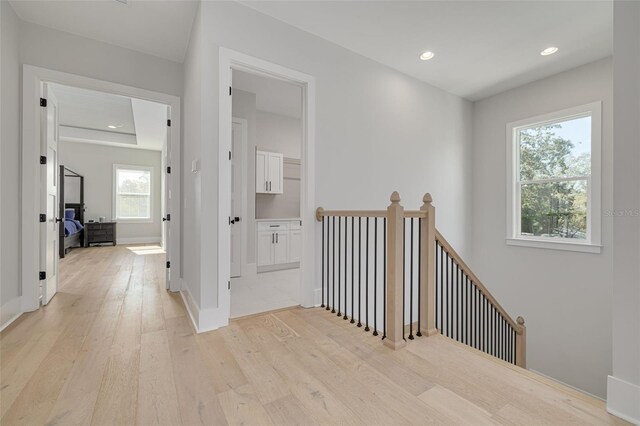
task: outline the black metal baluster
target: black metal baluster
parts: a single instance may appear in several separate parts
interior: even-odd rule
[[[348,319],[347,312],[347,306],[348,301],[347,292],[347,283],[348,249],[348,217],[345,217],[345,222],[344,239],[345,243],[344,252],[344,306],[343,319],[346,320]]]
[[[355,266],[354,261],[355,241],[354,236],[354,231],[355,217],[352,217],[351,238],[352,243],[351,260],[351,303],[352,301],[351,308],[351,319],[350,323],[355,323],[354,316],[355,318],[354,302],[355,304],[354,297],[354,290],[355,286],[354,277]]]
[[[325,268],[324,270],[325,262],[325,238],[324,240],[325,234],[325,217],[323,217],[322,220],[322,256],[321,254],[322,262],[322,268],[321,266],[322,274],[322,290],[321,307],[325,307]]]
[[[418,302],[417,329],[416,336],[422,336],[420,319],[421,317],[421,285],[422,287],[421,278],[421,230],[422,220],[418,218],[418,272],[417,270],[418,276]],[[437,301],[437,296],[434,301]]]
[[[456,340],[461,342],[461,305],[462,301],[460,289],[461,289],[460,282],[460,269],[458,264],[456,262]]]
[[[439,306],[438,302],[439,298],[439,288],[438,290],[439,284],[439,262],[438,258],[439,254],[439,246],[436,242],[435,251],[435,291],[434,305],[435,307],[435,320],[437,329],[441,329],[441,327],[438,323],[439,313]]]
[[[341,221],[342,223],[341,217],[338,217],[338,271],[337,273],[338,283],[337,300],[338,298],[337,308],[338,308],[337,312],[337,316],[341,316],[340,307],[340,297],[341,295],[340,290],[341,268]]]
[[[405,322],[406,318],[405,314],[406,310],[405,308],[406,302],[406,255],[405,257],[407,240],[406,237],[406,218],[403,218],[403,245],[402,268],[402,305],[403,309],[402,314],[402,332],[403,340],[406,340],[404,336],[405,334]]]
[[[383,252],[384,256],[383,265],[383,277],[384,281],[383,290],[383,335],[382,339],[386,338],[386,333],[387,329],[386,322],[386,304],[387,276],[386,270],[387,264],[387,255],[386,232],[386,216],[383,220]]]
[[[362,242],[362,226],[361,228],[362,217],[359,217],[359,222],[358,231],[359,241],[358,260],[359,264],[358,285],[358,320],[357,327],[362,327],[361,318],[361,307],[362,303],[361,294],[361,289],[362,267],[362,248],[361,250]]]
[[[409,310],[410,314],[409,325],[410,325],[409,330],[409,339],[412,340],[414,339],[413,332],[413,263],[414,229],[414,219],[413,216],[410,220],[410,282],[409,280],[410,285],[409,289],[410,295]]]
[[[451,298],[450,293],[451,295],[450,286],[450,270],[451,268],[450,263],[450,259],[447,251],[446,254],[446,283],[445,281],[446,296],[445,298],[447,306],[447,311],[445,316],[446,322],[446,328],[447,330],[446,335],[451,338],[451,332],[450,334],[451,326]]]
[[[332,219],[333,224],[332,231],[333,237],[332,241],[333,251],[332,255],[333,259],[332,264],[332,300],[331,313],[335,313],[335,277],[336,273],[335,262],[335,216],[333,216],[333,221]]]
[[[444,276],[445,272],[444,263],[444,249],[440,244],[440,286],[441,284],[440,293],[440,332],[444,335],[444,324],[443,320],[444,304],[444,296],[443,298],[445,288],[444,287]]]
[[[365,307],[365,330],[366,332],[370,331],[369,324],[369,263],[369,216],[366,219],[366,244],[365,263],[366,267],[365,276],[365,298],[366,302]]]
[[[378,297],[377,288],[377,278],[378,274],[377,263],[377,255],[378,251],[377,238],[378,234],[377,225],[378,219],[376,216],[374,219],[374,296],[373,305],[374,311],[374,315],[373,319],[374,323],[373,331],[372,335],[376,336],[378,335],[377,326],[377,301]]]
[[[469,345],[468,330],[468,324],[467,326],[469,316],[467,311],[469,306],[468,301],[468,285],[466,273],[463,272],[463,294],[464,298],[463,305],[463,337],[465,344]]]

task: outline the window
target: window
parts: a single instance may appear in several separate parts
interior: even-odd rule
[[[148,167],[119,165],[114,165],[114,199],[113,203],[114,215],[114,220],[124,222],[128,221],[135,222],[148,222],[152,221],[152,168]]]
[[[599,102],[517,122],[507,125],[508,177],[508,244],[557,249],[593,252],[600,252],[600,163],[601,107]]]

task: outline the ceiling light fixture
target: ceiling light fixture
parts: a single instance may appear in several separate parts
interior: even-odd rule
[[[117,129],[117,126],[113,125],[108,125],[107,127],[111,129]]]
[[[557,47],[549,47],[547,48],[546,48],[540,52],[540,55],[545,56],[551,55],[555,53],[559,50]]]
[[[427,52],[423,52],[419,57],[421,60],[426,61],[431,59],[435,56],[434,53],[430,51],[425,51]]]

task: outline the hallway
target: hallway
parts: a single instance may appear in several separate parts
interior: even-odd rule
[[[154,246],[119,246],[74,250],[63,260],[60,291],[46,308],[24,315],[1,334],[1,424],[59,425],[202,424],[506,424],[625,424],[620,420],[605,413],[604,403],[525,371],[463,347],[443,337],[422,338],[410,343],[405,351],[390,351],[376,339],[321,309],[291,309],[232,321],[228,328],[195,336],[179,296],[164,291],[164,255]]]

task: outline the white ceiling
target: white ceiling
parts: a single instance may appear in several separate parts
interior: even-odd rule
[[[233,88],[256,94],[256,108],[259,110],[273,113],[295,118],[301,118],[302,104],[302,93],[300,87],[277,79],[264,77],[240,71],[233,70]]]
[[[322,1],[242,1],[245,5],[457,95],[475,100],[608,56],[612,54],[612,1],[558,1],[482,1]],[[129,0],[127,5],[115,0],[76,1],[61,0],[9,0],[18,14],[24,20],[180,62],[184,59],[198,2],[191,0]],[[559,53],[545,57],[538,55],[542,49],[552,45],[560,47]],[[424,62],[417,58],[424,50],[433,50],[436,56],[433,60]]]
[[[51,90],[57,99],[59,108],[60,140],[65,141],[99,144],[132,148],[161,151],[165,145],[166,135],[167,106],[158,103],[89,90],[55,84],[50,84]],[[110,129],[109,125],[116,126],[116,129]]]
[[[257,10],[450,92],[473,101],[611,55],[613,23],[612,1],[479,1],[247,1],[242,3]],[[547,46],[557,46],[560,50],[554,55],[543,57],[538,53]],[[428,50],[435,52],[435,59],[425,62],[418,59],[419,54]]]
[[[198,2],[189,0],[166,1],[129,0],[127,5],[115,0],[67,1],[9,0],[20,18],[26,21],[153,55],[178,62],[184,61],[193,22],[197,10]]]

